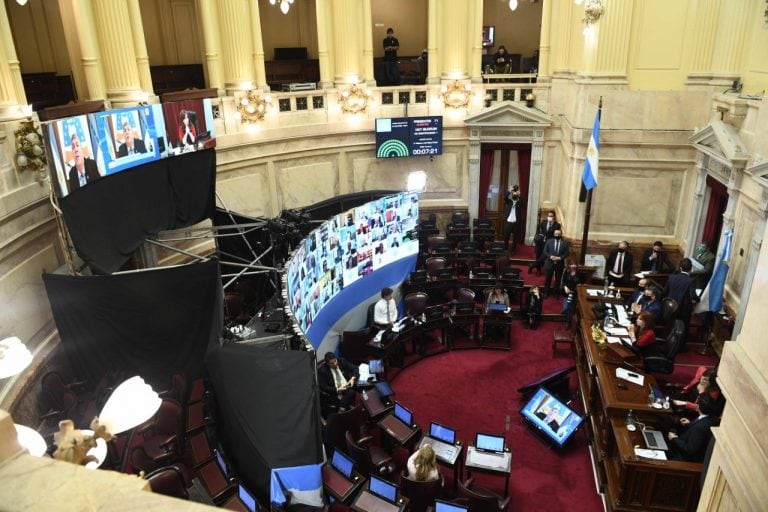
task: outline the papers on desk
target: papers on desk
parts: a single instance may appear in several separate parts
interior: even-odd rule
[[[667,460],[665,452],[661,450],[647,449],[635,448],[634,451],[636,456],[645,458],[649,459],[660,460]]]
[[[606,339],[607,343],[612,344],[621,344],[622,342],[621,338],[613,336],[606,336]]]
[[[615,336],[628,336],[629,334],[626,328],[624,327],[614,327],[612,328],[608,328],[606,331],[607,334]]]
[[[381,343],[381,341],[383,337],[385,331],[384,330],[380,330],[375,336],[372,340],[376,343]]]
[[[604,295],[604,294],[603,290],[595,289],[588,289],[586,290],[588,298],[589,297],[600,297]]]
[[[625,308],[621,306],[615,307],[617,315],[617,323],[621,326],[625,326],[629,325],[630,321]]]
[[[643,387],[644,381],[644,376],[640,374],[633,372],[621,367],[616,367],[616,377],[638,385]]]
[[[472,446],[467,453],[467,464],[492,469],[503,471],[509,471],[511,453],[507,452],[500,454],[488,453],[476,450]]]
[[[363,363],[359,365],[359,378],[358,382],[367,382],[370,377],[372,376],[370,372],[370,368],[368,364],[367,363]]]
[[[641,279],[646,277],[653,272],[647,271],[642,271],[635,274],[634,275],[636,278]]]
[[[688,258],[691,262],[693,269],[693,270],[701,272],[703,269],[704,271],[704,265],[703,265],[694,258]]]

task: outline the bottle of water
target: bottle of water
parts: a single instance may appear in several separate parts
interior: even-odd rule
[[[630,409],[627,414],[626,421],[626,425],[628,430],[633,431],[635,430],[635,422],[633,410]]]
[[[669,409],[670,407],[670,400],[669,396],[666,396],[663,404],[663,408],[665,409]]]
[[[367,391],[364,389],[363,388],[362,395],[363,400],[367,400],[368,396],[367,398]]]
[[[652,390],[649,392],[648,399],[648,405],[652,407],[655,402],[655,395]]]

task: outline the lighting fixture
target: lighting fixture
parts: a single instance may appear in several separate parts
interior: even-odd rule
[[[23,343],[16,337],[9,337],[0,341],[0,379],[10,377],[21,373],[31,362],[33,358],[31,353]]]
[[[28,0],[16,0],[17,3],[21,6],[22,6],[26,5],[27,1]]]
[[[57,450],[52,454],[55,459],[71,462],[81,465],[95,464],[94,468],[101,464],[106,456],[106,443],[116,435],[143,423],[152,417],[160,407],[161,400],[156,392],[139,377],[135,376],[121,383],[113,392],[105,404],[100,415],[91,422],[91,430],[76,429],[72,420],[64,420],[59,423],[59,431],[53,435]]]
[[[462,85],[457,80],[448,85],[441,88],[441,96],[444,106],[456,109],[465,108],[468,106],[471,96],[471,86],[469,83]]]
[[[290,5],[294,3],[294,0],[273,0],[269,0],[270,5],[276,5],[279,1],[279,5],[280,9],[283,14],[287,14],[290,8]]]
[[[517,9],[518,5],[518,0],[509,0],[509,8],[511,11],[515,11]]]
[[[584,12],[584,17],[582,21],[587,27],[591,24],[595,23],[599,20],[603,13],[603,6],[601,0],[587,0],[585,5]]]
[[[14,424],[17,434],[17,441],[20,446],[27,449],[30,455],[37,457],[42,457],[47,452],[47,445],[40,433],[33,429],[24,425]]]
[[[341,92],[339,100],[341,110],[346,113],[356,114],[365,112],[368,106],[373,103],[373,97],[368,91],[360,87],[356,84],[353,84],[350,88]]]
[[[237,110],[241,118],[241,123],[254,123],[263,120],[271,104],[271,95],[266,95],[262,96],[259,92],[253,90],[248,90],[241,98]]]
[[[47,163],[41,135],[39,128],[32,119],[32,114],[31,105],[23,109],[27,119],[20,122],[20,126],[14,131],[16,155],[16,163],[20,171],[28,169],[34,170],[37,173],[36,180],[41,183],[45,180]]]

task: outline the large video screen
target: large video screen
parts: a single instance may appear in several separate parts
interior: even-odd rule
[[[418,156],[432,156],[442,154],[442,117],[438,116],[428,117],[390,118],[379,118],[375,120],[376,142],[376,157],[383,158]]]
[[[212,104],[210,98],[154,105],[145,105],[122,109],[112,110],[54,120],[47,124],[44,133],[46,148],[52,167],[53,185],[59,196],[63,197],[103,177],[159,159],[193,151],[215,147],[215,133],[213,122]]]
[[[287,281],[290,306],[301,328],[306,332],[322,308],[327,304],[343,289],[358,280],[395,261],[418,253],[418,239],[415,234],[418,218],[418,193],[402,193],[370,202],[333,217],[312,232],[295,251],[287,266]]]
[[[574,434],[583,421],[583,417],[578,414],[556,398],[541,386],[520,412],[526,420],[559,446],[563,446]]]

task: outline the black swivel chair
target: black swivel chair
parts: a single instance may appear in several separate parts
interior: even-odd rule
[[[685,325],[682,320],[676,318],[671,331],[665,340],[660,341],[650,354],[644,354],[644,364],[647,371],[659,373],[670,374],[674,372],[674,364],[675,358],[681,347],[684,341],[685,331],[684,333]]]
[[[400,477],[399,487],[402,494],[409,499],[409,509],[413,512],[426,512],[427,509],[434,506],[435,499],[440,497],[444,482],[442,475],[437,479],[433,480],[421,481],[416,480],[408,476],[403,472]]]
[[[504,498],[493,492],[473,485],[473,478],[469,478],[466,482],[459,482],[458,489],[458,497],[467,500],[470,512],[503,512],[509,509],[510,497]]]

